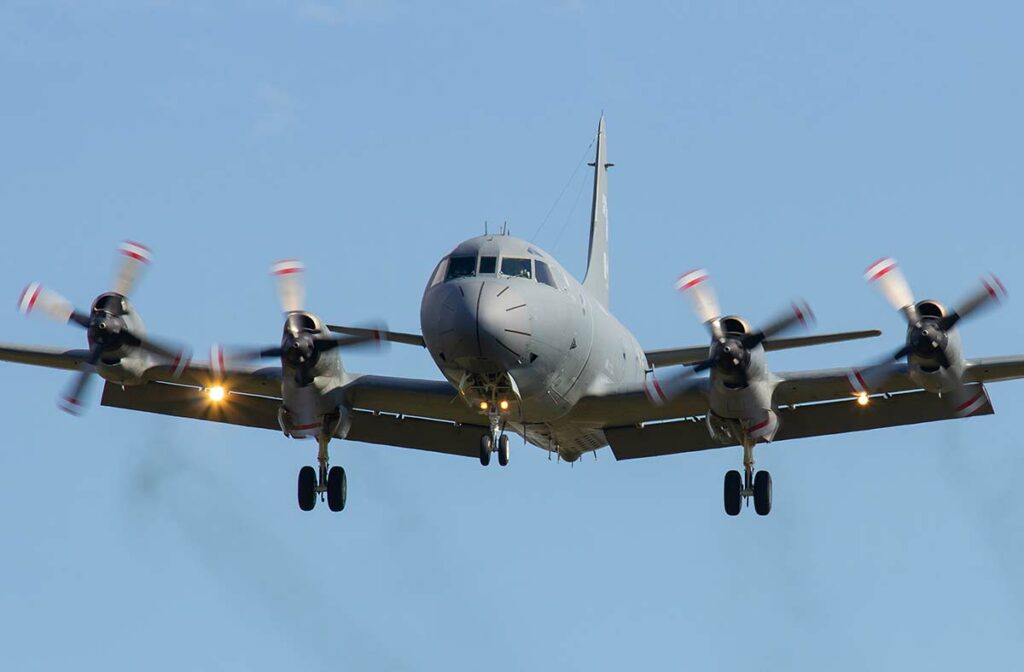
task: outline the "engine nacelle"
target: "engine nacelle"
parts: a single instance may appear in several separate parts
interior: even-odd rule
[[[769,442],[773,440],[780,427],[780,422],[776,412],[772,410],[766,410],[762,415],[753,419],[734,419],[722,417],[710,411],[706,417],[706,425],[713,439],[723,444],[735,442],[743,443],[744,435],[755,442]]]
[[[744,318],[734,315],[719,318],[718,323],[723,333],[727,335],[739,336],[743,336],[751,333],[751,326]]]
[[[916,312],[921,317],[931,317],[939,319],[946,317],[948,312],[944,305],[936,300],[928,299],[917,302],[915,305]]]

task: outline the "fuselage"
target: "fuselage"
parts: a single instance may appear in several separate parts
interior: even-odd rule
[[[571,412],[576,403],[585,396],[642,383],[649,368],[644,352],[633,335],[548,253],[526,241],[503,235],[485,235],[462,242],[441,261],[430,278],[421,303],[421,326],[426,347],[443,375],[458,389],[464,401],[484,414],[506,403],[503,419],[507,427],[544,449],[555,450],[568,460],[606,444],[601,431],[573,421]]]

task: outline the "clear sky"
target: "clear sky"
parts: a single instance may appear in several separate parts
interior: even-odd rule
[[[437,259],[458,242],[505,220],[582,275],[591,177],[580,167],[603,109],[609,126],[612,309],[648,348],[692,344],[707,338],[671,285],[680,271],[706,265],[726,308],[759,321],[796,295],[812,303],[822,330],[882,327],[882,340],[772,355],[777,370],[858,364],[899,343],[900,320],[860,279],[866,265],[881,255],[897,255],[919,296],[954,302],[987,270],[999,273],[1011,292],[1009,304],[964,326],[969,356],[1024,352],[1024,274],[1018,262],[1022,238],[1022,11],[1019,3],[881,2],[414,2],[402,0],[279,2],[6,1],[0,4],[0,184],[2,341],[83,347],[81,331],[18,316],[14,301],[27,281],[42,280],[83,306],[110,285],[115,245],[125,237],[150,244],[157,258],[134,298],[152,333],[181,338],[202,352],[211,342],[273,344],[281,322],[267,267],[289,255],[307,261],[310,306],[336,323],[383,318],[395,329],[418,330],[420,293]],[[528,669],[934,669],[1014,668],[1024,633],[1024,508],[1016,491],[1024,461],[1018,433],[1024,382],[993,385],[994,417],[777,444],[757,451],[776,482],[772,516],[724,516],[722,474],[741,465],[738,448],[617,464],[607,448],[571,467],[515,441],[511,468],[396,448],[336,443],[333,454],[349,473],[348,510],[302,514],[295,503],[295,473],[314,459],[314,446],[273,433],[98,408],[75,420],[54,405],[68,374],[5,364],[0,459],[0,647],[6,669]],[[439,378],[425,351],[396,345],[385,357],[349,356],[352,370]]]

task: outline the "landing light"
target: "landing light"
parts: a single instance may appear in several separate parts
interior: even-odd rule
[[[500,409],[503,411],[507,411],[509,407],[509,402],[506,400],[501,400],[499,404]]]
[[[488,402],[484,401],[481,401],[479,405],[480,409],[484,411],[488,410],[489,406]]]
[[[859,393],[857,396],[857,403],[862,406],[867,406],[869,403],[869,396],[865,393]]]
[[[213,386],[207,390],[207,394],[209,399],[214,402],[218,402],[222,401],[226,397],[226,393],[225,389],[221,386]]]

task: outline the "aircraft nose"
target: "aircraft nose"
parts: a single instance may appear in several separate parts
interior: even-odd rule
[[[528,361],[531,332],[530,312],[525,300],[510,285],[497,282],[484,282],[481,292],[477,315],[478,338],[481,355],[502,371],[508,371],[520,363]]]
[[[473,373],[498,373],[507,371],[528,358],[531,327],[528,307],[520,295],[506,284],[492,281],[467,281],[451,286],[441,304],[436,323],[441,353],[445,360]]]

